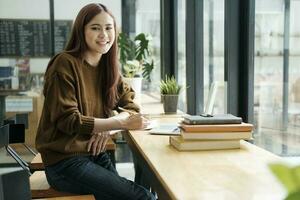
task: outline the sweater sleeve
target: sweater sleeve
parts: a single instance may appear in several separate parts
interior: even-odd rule
[[[72,134],[76,133],[83,134],[91,134],[94,126],[94,117],[85,116],[80,113],[78,109],[78,105],[76,97],[75,84],[74,78],[71,75],[59,72],[55,72],[51,74],[51,76],[46,78],[46,82],[44,87],[45,103],[49,112],[51,123],[54,123],[59,130],[67,134]]]
[[[125,82],[121,80],[119,84],[119,100],[117,106],[119,106],[129,110],[132,110],[136,112],[140,112],[140,107],[133,101],[135,96],[135,93],[133,89]]]

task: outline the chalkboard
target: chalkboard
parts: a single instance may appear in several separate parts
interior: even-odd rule
[[[47,57],[51,56],[50,43],[50,24],[49,20],[27,20],[5,19],[0,19],[0,57],[18,57],[22,56],[37,57]],[[55,30],[55,51],[56,53],[62,50],[66,43],[72,27],[72,21],[68,20],[59,20],[54,22]]]

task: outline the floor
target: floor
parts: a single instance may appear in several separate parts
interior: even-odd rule
[[[116,155],[116,168],[120,176],[121,176],[133,181],[134,179],[135,172],[134,171],[134,167],[132,159],[132,154],[130,149],[126,143],[124,142],[126,141],[120,141],[118,142],[117,143],[117,147],[115,157]]]
[[[134,181],[134,177],[135,175],[133,163],[117,163],[116,166],[116,168],[120,176],[124,177],[129,180]]]

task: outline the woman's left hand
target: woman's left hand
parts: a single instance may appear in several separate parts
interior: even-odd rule
[[[108,140],[110,136],[110,135],[109,131],[105,131],[101,132],[93,134],[88,143],[88,145],[87,149],[89,153],[91,151],[93,156],[99,155],[100,153],[105,151],[106,149],[106,145]]]

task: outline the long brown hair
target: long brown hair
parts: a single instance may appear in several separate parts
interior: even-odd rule
[[[77,16],[74,24],[72,29],[71,36],[65,48],[65,51],[76,57],[79,57],[83,59],[83,55],[88,49],[85,39],[84,32],[85,27],[95,16],[104,11],[112,17],[114,22],[115,39],[111,48],[107,53],[102,55],[99,65],[101,71],[100,76],[102,91],[102,97],[104,113],[105,116],[109,116],[110,112],[114,107],[117,101],[118,96],[117,87],[118,82],[120,78],[120,74],[117,59],[117,43],[116,22],[114,17],[107,7],[99,3],[93,3],[87,5],[81,9]]]

